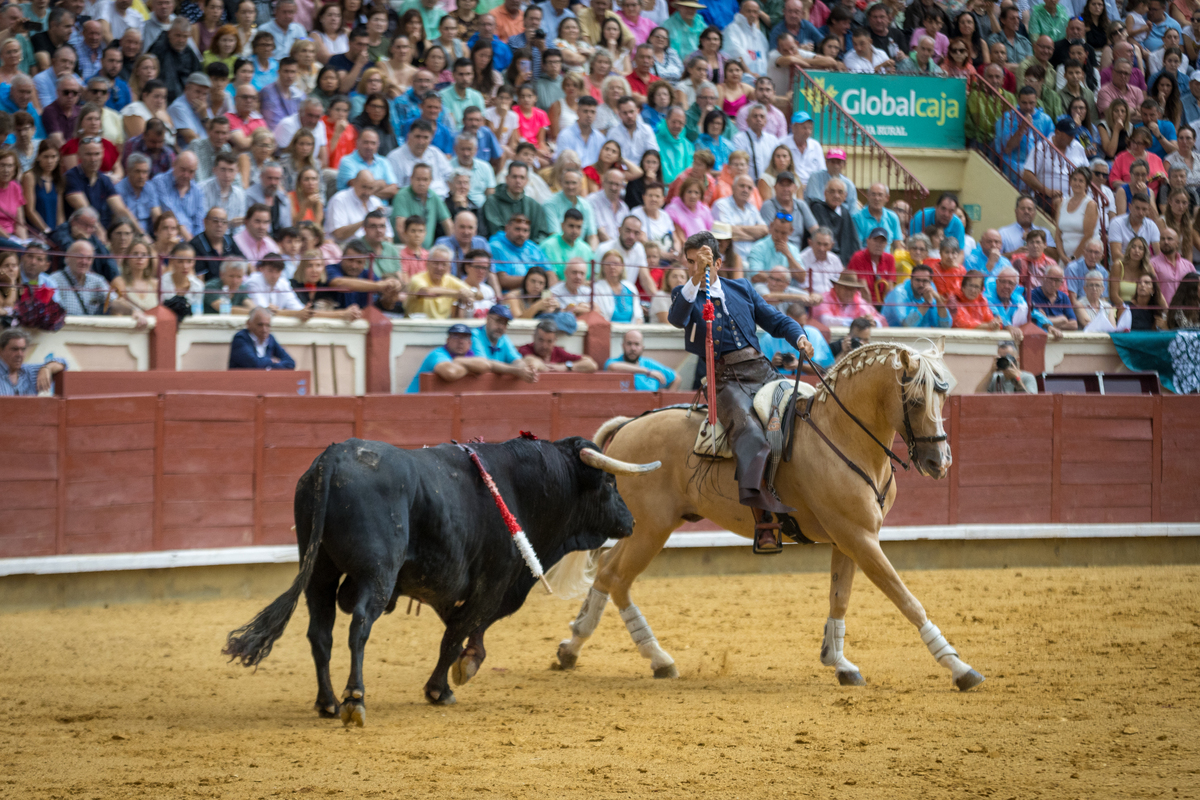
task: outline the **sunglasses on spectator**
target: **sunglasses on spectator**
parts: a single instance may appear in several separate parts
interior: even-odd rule
[[[77,90],[65,89],[61,90],[63,95],[68,97],[73,96],[79,96],[81,91]]]
[[[778,220],[789,222],[793,222],[793,215],[788,213],[782,212],[778,212],[775,217]]]
[[[94,143],[103,143],[103,138],[99,136],[93,136],[91,137],[84,137],[80,139],[80,144],[83,145]]]

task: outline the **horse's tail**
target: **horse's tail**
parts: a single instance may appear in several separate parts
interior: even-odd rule
[[[602,450],[606,448],[611,438],[620,428],[633,419],[632,417],[618,416],[610,419],[601,425],[594,435],[593,440]]]
[[[295,609],[300,595],[307,586],[312,574],[323,536],[331,482],[334,466],[327,453],[316,461],[320,474],[319,493],[314,506],[312,524],[308,545],[300,563],[299,571],[290,588],[265,608],[249,623],[231,632],[222,653],[246,667],[255,666],[269,655],[275,642],[283,633]]]
[[[594,583],[598,570],[598,562],[600,549],[588,551],[576,551],[569,553],[557,562],[546,574],[546,579],[550,584],[554,597],[565,600],[574,600],[583,598]]]

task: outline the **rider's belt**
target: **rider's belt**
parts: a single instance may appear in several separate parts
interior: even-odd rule
[[[723,366],[728,366],[752,360],[760,356],[760,352],[752,347],[745,347],[738,350],[728,352],[724,354],[717,360],[717,364]]]

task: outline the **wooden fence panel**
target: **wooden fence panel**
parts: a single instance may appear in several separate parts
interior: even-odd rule
[[[957,522],[962,523],[1047,523],[1052,519],[1053,399],[1047,396],[963,395],[957,399],[960,404],[959,421],[954,450],[954,470],[958,470]]]
[[[47,555],[56,552],[60,460],[59,401],[47,398],[0,398],[0,475],[5,489],[0,494],[0,557]]]
[[[1062,395],[1061,428],[1055,433],[1059,440],[1060,460],[1057,477],[1061,499],[1061,522],[1082,523],[1124,523],[1151,520],[1156,470],[1153,459],[1155,398],[1148,396],[1118,397],[1096,397],[1084,395]]]
[[[1200,458],[1196,458],[1200,450],[1200,402],[1190,397],[1162,397],[1161,480],[1161,512],[1163,521],[1182,522],[1200,522]]]
[[[361,436],[365,439],[383,441],[402,448],[419,448],[425,445],[449,441],[454,435],[457,400],[453,395],[427,396],[419,395],[369,396],[362,399],[362,411],[363,427]]]
[[[572,436],[581,436],[590,440],[602,423],[616,416],[635,417],[646,411],[658,406],[656,394],[647,392],[604,392],[600,393],[565,393],[558,395],[558,408],[557,427],[553,434],[556,439]]]
[[[541,438],[552,438],[552,412],[556,397],[547,394],[514,392],[497,395],[475,394],[461,394],[461,441],[479,437],[490,443],[498,442],[517,437],[522,430],[529,431]]]

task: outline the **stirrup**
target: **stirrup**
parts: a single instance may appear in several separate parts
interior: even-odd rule
[[[753,554],[780,554],[783,550],[781,525],[771,513],[757,508],[752,509],[755,518],[754,535],[752,541]],[[760,544],[760,531],[774,530],[774,541],[770,544]]]

